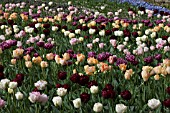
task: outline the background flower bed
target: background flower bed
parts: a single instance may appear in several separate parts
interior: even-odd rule
[[[93,111],[93,105],[97,102],[101,102],[103,105],[103,112],[115,112],[115,104],[122,103],[128,106],[127,112],[149,112],[151,108],[148,108],[147,103],[149,99],[156,98],[162,101],[169,97],[165,90],[168,86],[169,80],[169,75],[165,79],[162,75],[159,81],[155,81],[153,76],[146,82],[144,82],[141,76],[142,66],[147,65],[147,63],[144,63],[143,58],[149,56],[150,53],[146,53],[143,55],[137,57],[139,64],[135,66],[128,62],[128,69],[132,68],[134,71],[133,77],[129,80],[125,80],[124,76],[124,72],[121,71],[117,65],[113,65],[114,69],[104,73],[100,73],[100,72],[93,76],[89,76],[90,80],[95,80],[98,82],[99,92],[98,94],[92,94],[87,86],[83,86],[87,80],[86,78],[83,78],[82,83],[76,84],[69,80],[73,73],[73,69],[75,69],[80,73],[86,74],[84,71],[84,67],[87,63],[86,64],[86,60],[78,64],[79,65],[74,64],[70,66],[63,66],[59,65],[54,61],[48,61],[48,67],[44,69],[37,65],[33,65],[34,68],[26,69],[24,60],[17,60],[16,65],[11,65],[12,51],[16,48],[12,48],[8,50],[5,50],[1,57],[2,59],[2,64],[5,68],[4,73],[6,78],[13,80],[17,74],[22,73],[24,74],[24,78],[23,82],[21,86],[14,90],[14,93],[10,94],[5,90],[1,90],[1,97],[7,102],[5,107],[0,110],[3,112],[22,112],[26,111],[33,112],[69,112],[82,112]],[[40,56],[52,52],[61,56],[68,50],[66,49],[72,49],[76,53],[80,52],[85,55],[87,60],[88,52],[93,51],[97,52],[97,54],[100,54],[102,60],[104,54],[103,52],[110,52],[114,55],[117,55],[118,58],[125,58],[125,54],[121,53],[117,50],[115,50],[110,46],[103,49],[99,48],[96,44],[91,50],[85,46],[100,35],[96,34],[92,39],[85,39],[84,37],[84,42],[77,45],[70,45],[70,40],[60,32],[53,32],[47,37],[51,37],[55,39],[56,48],[49,50],[37,48],[36,44],[33,43],[32,47],[35,47]],[[109,11],[113,12],[118,10],[123,6],[123,12],[118,16],[124,18],[128,18],[128,11],[129,7],[132,8],[129,4],[119,4],[108,2],[100,2],[91,1],[89,4],[88,1],[84,1],[80,2],[72,1],[73,5],[77,6],[81,8],[82,5],[84,9],[89,8],[95,10],[93,11],[99,10],[103,13],[107,13]],[[29,93],[34,90],[35,86],[34,83],[41,79],[48,81],[46,88],[41,92],[48,95],[48,102],[43,105],[37,102],[35,103],[31,103],[28,98],[30,94]],[[62,97],[63,101],[62,107],[55,107],[52,101],[53,97],[57,95],[57,91],[56,84],[69,84],[70,88],[71,88],[66,95]],[[75,99],[80,97],[83,92],[90,94],[90,99],[87,103],[83,103],[81,109],[75,109],[72,102]],[[116,95],[114,99],[105,99],[102,90],[107,84],[113,84]],[[148,65],[156,66],[158,62],[161,63],[163,58],[168,58],[168,51],[165,55],[163,49],[158,52],[163,55],[161,61],[153,60],[155,61]],[[17,91],[21,91],[24,95],[23,100],[19,101],[16,99],[14,95]],[[119,94],[125,90],[129,90],[132,96],[125,96],[125,99]],[[61,80],[59,72],[64,70],[67,74],[67,75],[65,80]],[[158,112],[168,112],[169,110],[162,106],[155,110]],[[101,41],[109,45],[110,45],[108,37],[104,36],[105,38],[101,37]],[[76,30],[71,24],[67,24],[64,20],[61,26],[67,25],[71,29]],[[147,19],[147,15],[142,17],[136,17],[136,20]],[[67,3],[63,4],[61,1],[57,6],[61,5],[67,8]],[[104,10],[101,10],[101,8],[104,4],[108,4]],[[89,34],[84,33],[80,35],[89,37],[91,36]],[[44,11],[42,15],[52,15]],[[22,40],[25,44],[25,41],[30,37],[28,36]],[[31,45],[24,45],[23,43],[24,49]],[[161,33],[160,36],[169,35],[165,33],[166,34]],[[153,51],[151,54],[155,55],[157,52]],[[72,62],[75,63],[77,59],[73,59]],[[123,42],[121,37],[118,42]],[[26,26],[20,25],[21,29]],[[151,20],[157,19],[155,16]],[[162,85],[158,88],[158,83]],[[88,100],[88,96],[83,97]],[[54,5],[53,8],[59,8]],[[110,9],[114,6],[114,10]],[[134,10],[138,10],[137,8],[133,8]],[[54,24],[50,23],[50,27]],[[13,37],[9,36],[8,39]],[[22,21],[16,21],[19,23]],[[32,23],[29,20],[28,23]],[[42,5],[38,2],[37,4]],[[97,6],[93,4],[98,4]],[[128,95],[130,93],[126,92]]]

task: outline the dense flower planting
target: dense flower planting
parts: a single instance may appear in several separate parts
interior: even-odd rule
[[[41,2],[33,4],[24,2],[0,4],[0,111],[3,113],[20,112],[24,113],[26,111],[30,113],[45,113],[49,112],[56,113],[78,113],[97,112],[122,113],[126,112],[131,113],[156,113],[162,113],[169,112],[170,102],[170,42],[170,12],[167,10],[162,10],[154,8],[148,8],[142,7],[134,8],[128,4],[126,8],[116,7],[115,11],[109,11],[105,9],[110,6],[103,2],[104,5],[97,6],[98,10],[96,9],[78,5],[74,0],[62,3],[52,2]],[[113,2],[119,6],[120,4]]]

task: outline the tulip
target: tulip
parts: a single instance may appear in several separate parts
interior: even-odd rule
[[[59,106],[59,108],[62,104],[62,98],[59,96],[55,97],[54,96],[52,100],[55,106]]]
[[[99,103],[95,103],[93,107],[93,111],[97,112],[101,112],[103,109],[103,105],[102,104],[98,102]]]
[[[74,100],[73,99],[73,104],[75,108],[80,108],[81,106],[81,100],[82,99],[78,98]]]

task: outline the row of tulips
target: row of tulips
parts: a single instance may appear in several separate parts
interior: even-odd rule
[[[0,5],[0,61],[0,106],[2,112],[11,112],[14,107],[14,112],[23,112],[26,110],[30,112],[81,112],[83,113],[88,111],[93,112],[115,112],[119,113],[130,112],[169,112],[170,102],[169,96],[170,92],[169,86],[170,64],[169,56],[170,50],[170,16],[169,12],[147,9],[143,7],[132,8],[129,4],[127,10],[119,7],[114,12],[105,10],[110,6],[98,2],[101,6],[97,5],[96,9],[89,7],[87,1],[81,1],[87,7],[80,7],[76,1],[68,1],[68,3],[42,2],[34,2],[35,4],[28,4],[24,2],[18,3],[9,3]],[[93,0],[89,3],[93,4],[97,2]],[[119,6],[120,4],[113,2]],[[156,84],[163,84],[159,86]],[[21,109],[18,109],[20,105]]]

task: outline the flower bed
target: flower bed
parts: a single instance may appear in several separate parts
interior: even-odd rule
[[[17,3],[4,3],[0,5],[0,95],[0,111],[3,113],[20,112],[22,113],[26,111],[30,113],[44,113],[48,112],[52,113],[63,112],[73,113],[78,112],[83,113],[90,112],[129,113],[136,112],[134,113],[153,112],[161,113],[169,112],[170,102],[169,94],[170,94],[169,80],[170,70],[170,15],[168,11],[150,10],[143,7],[133,7],[127,3],[119,4],[116,2],[85,0],[80,2],[75,1],[45,2],[40,1],[32,3],[19,2]]]

